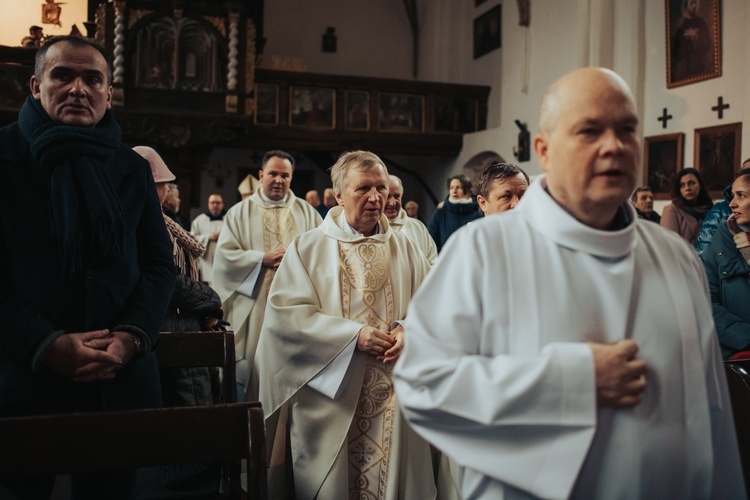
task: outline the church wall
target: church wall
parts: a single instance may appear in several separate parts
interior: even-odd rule
[[[43,1],[0,0],[0,11],[2,15],[0,19],[0,45],[13,46],[20,46],[22,38],[29,35],[29,27],[33,25],[42,26],[44,35],[68,35],[74,23],[78,28],[84,35],[86,31],[83,21],[87,21],[88,13],[88,0],[67,0],[61,3],[62,9],[60,19],[61,27],[51,24],[42,24],[41,17]]]
[[[310,72],[319,73],[406,79],[412,79],[412,39],[407,16],[402,0],[328,0],[322,1],[274,0],[265,2],[264,34],[267,40],[264,52],[271,55],[294,56],[301,58]],[[321,52],[322,36],[328,27],[334,27],[337,38],[337,53]]]

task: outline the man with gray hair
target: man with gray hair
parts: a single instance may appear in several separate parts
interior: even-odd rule
[[[430,446],[403,421],[396,404],[391,375],[392,366],[402,352],[404,331],[397,321],[404,318],[409,301],[430,267],[419,249],[401,233],[392,230],[383,214],[389,189],[388,173],[382,160],[370,152],[356,151],[343,154],[330,171],[338,205],[330,210],[322,226],[299,236],[289,247],[271,288],[257,358],[263,361],[260,382],[260,399],[266,412],[268,447],[270,453],[269,498],[284,498],[281,488],[293,482],[296,498],[436,498]]]
[[[437,259],[437,248],[425,225],[417,219],[409,217],[406,212],[402,207],[403,187],[402,181],[396,175],[390,175],[389,190],[384,212],[392,229],[401,232],[417,245],[423,253],[430,264],[433,265]]]
[[[643,186],[635,189],[631,197],[631,200],[636,209],[637,214],[639,218],[660,224],[661,216],[654,210],[654,198],[652,190],[647,186]]]
[[[545,174],[532,184],[515,210],[474,223],[446,245],[443,255],[412,301],[405,323],[405,349],[393,373],[400,402],[414,429],[457,462],[463,498],[574,498],[746,498],[732,414],[703,268],[695,253],[679,237],[637,217],[628,199],[639,176],[640,140],[635,102],[628,86],[618,74],[603,68],[582,68],[562,77],[545,93],[534,147]]]

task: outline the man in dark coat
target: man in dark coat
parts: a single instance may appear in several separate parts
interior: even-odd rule
[[[176,273],[170,245],[148,163],[121,142],[120,131],[111,111],[111,73],[102,48],[83,38],[59,37],[48,42],[38,51],[30,95],[20,112],[18,121],[0,130],[0,229],[2,236],[0,247],[0,311],[5,319],[0,335],[0,416],[158,407],[161,403],[157,364],[152,350],[174,286]],[[110,471],[72,480],[74,497],[129,498],[135,471]],[[3,483],[22,497],[39,496],[52,489],[51,478]],[[102,447],[108,438],[102,435]]]

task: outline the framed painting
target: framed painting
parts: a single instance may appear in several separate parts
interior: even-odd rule
[[[397,132],[419,132],[423,131],[424,102],[424,97],[419,95],[386,93],[379,94],[378,109],[378,127],[380,131]]]
[[[727,185],[732,183],[741,163],[741,145],[742,123],[737,123],[695,129],[694,144],[694,165],[700,171],[705,185],[714,200],[722,198],[722,191]]]
[[[289,122],[291,126],[295,126],[326,129],[331,129],[335,128],[335,89],[331,88],[305,87],[290,87],[289,113],[290,117]]]
[[[254,123],[262,125],[278,125],[278,86],[273,84],[256,84],[255,89],[255,110]]]
[[[500,47],[501,47],[501,5],[497,5],[474,20],[473,35],[473,57],[476,59]]]
[[[719,0],[665,0],[667,89],[721,76],[721,52],[720,48],[721,38],[719,10]]]
[[[367,131],[370,127],[370,93],[367,91],[351,91],[347,90],[345,93],[345,128],[349,130],[354,130]]]
[[[663,200],[671,198],[671,189],[677,172],[683,168],[684,133],[673,133],[644,138],[644,175],[646,182],[654,194],[655,199]]]
[[[435,128],[435,132],[461,133],[469,133],[477,130],[477,114],[478,103],[477,99],[471,98],[445,97],[435,97]]]

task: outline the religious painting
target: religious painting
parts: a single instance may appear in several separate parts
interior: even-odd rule
[[[705,185],[714,200],[722,198],[722,190],[734,180],[735,174],[741,167],[741,145],[742,123],[737,123],[724,125],[695,129],[694,144],[694,166],[700,171]]]
[[[255,110],[254,123],[261,125],[278,125],[278,86],[273,84],[256,84],[255,89]]]
[[[644,178],[654,194],[655,199],[663,200],[671,198],[671,190],[677,172],[683,168],[683,155],[684,133],[673,133],[644,138]]]
[[[369,129],[370,125],[370,94],[366,91],[345,91],[345,128],[349,130],[358,130],[365,131]]]
[[[477,110],[478,104],[477,99],[471,98],[449,97],[435,97],[435,132],[464,133],[469,133],[477,130]]]
[[[423,132],[424,100],[423,96],[407,94],[379,93],[378,122],[379,130],[391,132]]]
[[[721,76],[721,54],[720,45],[721,37],[719,11],[719,0],[665,0],[667,79],[667,89]]]
[[[335,128],[335,89],[329,88],[305,87],[290,87],[289,113],[290,115],[289,123],[293,126],[330,129]]]
[[[501,47],[501,5],[497,5],[474,20],[473,43],[473,57],[476,59],[500,47]]]

